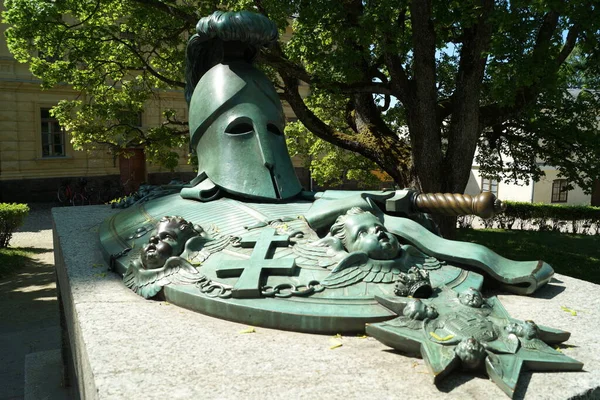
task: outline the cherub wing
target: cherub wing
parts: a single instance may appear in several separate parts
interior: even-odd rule
[[[389,321],[386,321],[386,324],[397,327],[405,327],[409,329],[415,330],[423,328],[424,322],[420,320],[414,319],[404,316],[400,316]]]
[[[321,283],[324,287],[331,288],[339,288],[348,286],[362,281],[366,282],[381,283],[392,283],[400,273],[400,269],[395,267],[393,262],[378,262],[369,258],[367,254],[362,252],[353,252],[343,259]]]
[[[336,265],[347,253],[343,250],[343,246],[338,238],[327,236],[316,241],[298,242],[292,247],[292,249],[296,257],[296,265],[303,267],[313,267],[330,268]]]
[[[193,284],[204,278],[192,265],[185,260],[179,257],[170,257],[165,263],[164,267],[150,270],[142,269],[140,262],[132,262],[129,267],[123,278],[125,285],[130,288],[139,295],[147,299],[156,295],[165,285],[172,284]]]
[[[437,258],[429,256],[421,251],[415,247],[411,245],[402,246],[403,251],[409,256],[411,266],[415,265],[420,268],[428,270],[432,270],[439,269],[443,265],[445,265],[445,262],[437,259]]]
[[[224,249],[230,244],[234,242],[237,238],[227,235],[221,235],[216,227],[211,227],[206,232],[208,233],[208,237],[197,236],[187,241],[184,254],[186,259],[193,265],[199,265],[208,259],[211,255]]]
[[[541,340],[536,338],[531,339],[527,339],[521,338],[520,342],[523,348],[530,350],[536,350],[544,353],[551,354],[555,354],[558,352]]]

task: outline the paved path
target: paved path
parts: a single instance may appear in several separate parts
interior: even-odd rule
[[[52,204],[32,204],[30,213],[23,226],[13,236],[9,246],[25,248],[34,253],[32,262],[10,278],[0,280],[0,400],[11,399],[21,399],[25,397],[24,377],[25,355],[32,353],[60,348],[60,335],[58,305],[56,294],[52,235],[52,223],[50,211]]]

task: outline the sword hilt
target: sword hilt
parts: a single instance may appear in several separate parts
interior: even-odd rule
[[[484,192],[475,196],[471,196],[466,194],[448,193],[419,193],[414,198],[414,206],[418,211],[449,216],[470,215],[475,215],[485,219],[490,218],[504,210],[506,205],[494,195],[490,192]]]

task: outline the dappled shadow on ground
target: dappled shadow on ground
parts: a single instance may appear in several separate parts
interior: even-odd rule
[[[473,371],[465,371],[457,368],[435,385],[440,392],[449,394],[462,385],[472,380],[476,379],[489,380],[489,378],[485,372],[484,368]],[[531,380],[533,372],[529,371],[523,368],[520,373],[513,397],[513,399],[522,399],[524,398]],[[416,355],[411,355],[392,349],[387,349],[383,351],[410,357],[419,357]],[[422,371],[416,371],[420,373],[430,373]],[[489,385],[494,385],[490,380]],[[492,391],[490,391],[490,396],[493,396]]]
[[[10,276],[0,280],[0,315],[4,316],[0,321],[0,332],[4,333],[17,330],[26,329],[30,323],[40,322],[44,325],[57,323],[58,304],[55,283],[55,273],[53,264],[37,259],[26,259],[23,265]]]
[[[17,229],[17,232],[38,232],[43,230],[52,229],[52,225],[51,208],[59,206],[59,203],[30,203],[28,205],[30,209],[29,213],[25,220],[23,225]]]
[[[455,389],[460,386],[474,379],[489,379],[484,374],[476,372],[472,373],[461,372],[460,370],[456,370],[440,382],[436,384],[437,389],[444,393],[451,393]]]
[[[513,400],[522,400],[525,396],[528,387],[532,377],[533,372],[522,369],[518,379],[517,384],[514,391]]]
[[[29,253],[36,254],[52,253],[54,249],[50,248],[32,247],[10,247],[8,248],[21,250]]]
[[[5,280],[19,273],[23,269],[30,265],[35,260],[31,259],[37,255],[42,255],[48,253],[52,253],[52,249],[45,248],[25,247],[8,247],[10,248],[0,249],[0,280]]]
[[[538,289],[532,294],[526,296],[528,297],[548,300],[554,298],[566,290],[565,286],[555,285],[550,283]],[[494,287],[485,291],[485,296],[489,297],[501,295],[508,296],[522,297],[523,295],[508,292],[504,289],[498,287]]]
[[[24,366],[26,354],[60,348],[60,332],[58,303],[56,295],[54,266],[52,262],[52,249],[28,248],[30,258],[23,254],[17,257],[22,264],[8,277],[0,279],[0,345],[0,398],[23,398],[24,392]],[[15,258],[9,258],[9,262],[17,262]]]
[[[561,293],[565,291],[565,286],[561,284],[555,284],[550,282],[530,296],[531,297],[543,299],[551,299],[555,297]]]

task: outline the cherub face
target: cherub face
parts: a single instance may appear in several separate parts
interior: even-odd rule
[[[418,299],[412,299],[405,307],[403,310],[403,315],[414,320],[423,320],[426,318],[435,318],[439,315],[435,307],[429,306],[424,303]]]
[[[479,366],[481,362],[485,356],[485,350],[481,343],[475,339],[471,337],[463,340],[456,346],[455,351],[456,355],[460,358],[463,364],[466,368],[473,369]]]
[[[179,255],[183,252],[185,244],[190,238],[197,235],[197,233],[190,224],[182,220],[169,219],[161,222],[158,226],[156,235],[150,237],[148,244],[144,246],[140,257],[143,265],[147,269],[161,268],[169,257]]]
[[[345,243],[348,252],[353,252],[360,251],[368,254],[370,258],[380,260],[388,260],[396,258],[400,250],[400,246],[395,236],[388,232],[378,218],[369,213],[348,216],[344,224],[346,240]]]
[[[461,304],[471,307],[476,308],[480,308],[483,304],[483,298],[480,292],[474,288],[470,288],[459,294],[459,300]]]
[[[526,321],[509,323],[505,328],[506,332],[510,334],[514,334],[519,337],[523,338],[530,339],[534,338],[538,336],[539,329],[537,325],[532,321],[528,320]]]

